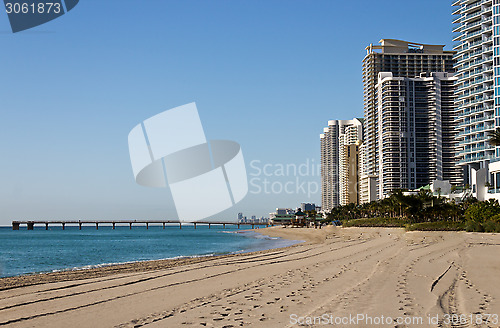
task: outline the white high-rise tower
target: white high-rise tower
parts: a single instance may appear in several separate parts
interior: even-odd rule
[[[473,176],[478,169],[488,169],[488,164],[496,157],[500,156],[500,148],[496,148],[488,143],[488,133],[500,126],[500,0],[458,0],[452,4],[456,10],[452,13],[455,17],[453,32],[457,33],[453,40],[457,42],[454,48],[457,52],[455,57],[457,61],[455,66],[457,71],[456,76],[458,78],[456,96],[459,149],[457,155],[457,164],[464,168],[465,181],[475,189]]]

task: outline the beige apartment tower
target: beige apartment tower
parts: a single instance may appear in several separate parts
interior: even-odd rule
[[[321,173],[322,195],[322,207],[323,211],[328,212],[341,204],[342,186],[348,179],[349,171],[347,166],[342,165],[346,157],[350,154],[350,149],[343,146],[349,145],[353,145],[360,140],[362,140],[363,130],[363,126],[362,119],[355,118],[351,120],[332,120],[328,122],[328,127],[324,129],[323,134],[320,135],[321,155]]]
[[[359,204],[359,184],[360,180],[359,173],[359,148],[362,141],[358,140],[354,143],[342,145],[343,150],[340,159],[340,205],[346,205],[352,203]]]

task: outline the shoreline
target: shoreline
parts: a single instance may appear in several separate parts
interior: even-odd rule
[[[360,314],[373,318],[388,317],[395,320],[388,327],[449,327],[442,322],[453,314],[465,316],[473,314],[483,320],[492,315],[500,316],[500,287],[497,283],[500,266],[500,235],[483,233],[419,231],[406,232],[401,228],[348,228],[326,227],[322,229],[272,227],[258,232],[270,236],[307,241],[280,249],[203,258],[187,263],[167,261],[156,266],[139,270],[110,272],[102,276],[92,276],[89,270],[81,270],[85,277],[0,290],[0,324],[12,327],[66,327],[71,326],[132,328],[137,327],[297,327],[315,318],[346,318]],[[353,324],[324,323],[307,324],[309,326],[372,327],[364,321]],[[406,325],[397,324],[396,319],[423,318],[423,324]],[[499,327],[494,322],[481,327]],[[426,321],[436,317],[436,322]]]
[[[282,239],[286,239],[296,243],[282,247],[276,247],[255,251],[245,251],[216,255],[204,255],[182,256],[164,259],[131,261],[119,263],[90,265],[94,267],[84,267],[56,270],[48,272],[35,272],[22,274],[14,276],[0,277],[0,291],[41,284],[52,283],[93,278],[99,278],[117,274],[137,273],[161,270],[227,258],[237,258],[243,256],[265,254],[269,252],[295,247],[302,244],[319,244],[325,241],[328,235],[334,232],[362,229],[366,230],[375,229],[389,229],[400,230],[405,233],[409,234],[423,232],[421,231],[407,231],[403,228],[395,227],[344,227],[326,226],[321,229],[307,228],[294,228],[282,226],[275,226],[258,229],[259,231],[249,229],[232,232],[237,234],[249,232],[252,232],[270,237],[278,237]],[[465,233],[465,231],[438,231],[436,232],[459,233]],[[480,233],[487,235],[495,235],[495,233]],[[316,231],[312,236],[310,231]]]
[[[93,278],[99,278],[117,274],[136,273],[167,269],[187,265],[195,264],[219,259],[250,255],[264,254],[271,251],[295,246],[305,241],[297,240],[276,235],[261,233],[269,227],[255,230],[248,229],[230,233],[239,233],[252,232],[271,237],[277,237],[297,242],[293,244],[283,247],[275,247],[267,249],[255,251],[248,251],[236,252],[218,255],[204,255],[182,256],[177,258],[137,261],[132,261],[120,263],[106,264],[97,264],[99,267],[63,269],[49,272],[36,272],[6,277],[0,277],[0,291],[29,286],[48,283],[52,283]]]

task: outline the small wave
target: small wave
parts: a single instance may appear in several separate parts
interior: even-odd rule
[[[253,239],[271,240],[279,240],[283,238],[277,237],[273,237],[262,234],[257,232],[251,231],[244,231],[238,232],[246,237],[255,238]]]
[[[183,256],[179,256],[164,258],[148,260],[139,260],[129,261],[117,262],[103,263],[92,265],[88,265],[69,268],[51,270],[50,272],[54,272],[75,271],[92,269],[117,265],[130,264],[142,262],[148,262],[168,260],[187,259],[191,258],[195,258],[210,257],[218,254],[213,253],[208,254],[200,255]],[[42,271],[38,273],[43,273]]]

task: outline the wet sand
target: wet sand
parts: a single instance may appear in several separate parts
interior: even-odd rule
[[[291,247],[239,255],[194,259],[190,262],[155,261],[135,263],[97,269],[0,279],[0,326],[21,327],[299,327],[299,323],[312,327],[452,327],[446,322],[449,315],[454,327],[499,327],[500,323],[494,323],[495,316],[489,317],[493,322],[483,323],[489,314],[500,315],[500,235],[459,232],[406,232],[402,229],[364,228],[351,228],[297,229],[274,227],[258,231],[269,235],[308,241]],[[470,318],[479,324],[470,325]],[[462,314],[462,322],[456,320]]]

